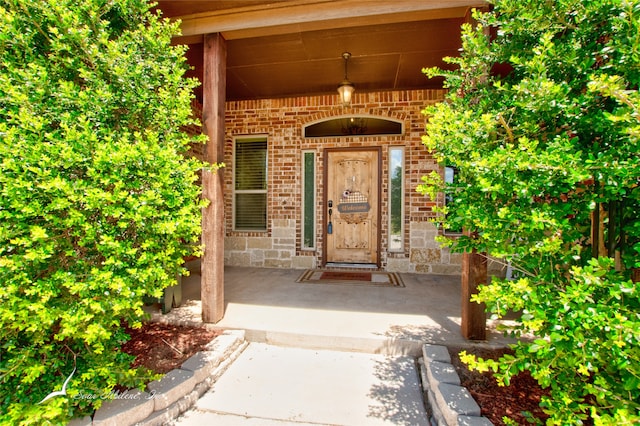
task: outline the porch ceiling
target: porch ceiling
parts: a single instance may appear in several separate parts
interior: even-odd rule
[[[312,94],[336,94],[336,89],[344,76],[343,52],[348,51],[352,54],[348,67],[348,77],[354,83],[357,92],[441,87],[441,81],[430,81],[420,72],[424,67],[443,66],[442,57],[458,55],[460,26],[469,16],[470,8],[487,5],[483,0],[450,0],[446,1],[426,0],[274,0],[176,1],[160,0],[158,6],[166,16],[181,19],[183,36],[176,39],[176,43],[189,44],[188,60],[194,68],[193,75],[202,79],[202,34],[220,32],[227,41],[227,100],[268,98]]]

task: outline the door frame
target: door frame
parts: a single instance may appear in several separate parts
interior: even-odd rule
[[[383,173],[382,164],[382,147],[376,146],[374,147],[346,147],[324,148],[323,154],[322,203],[322,226],[318,228],[322,229],[322,253],[321,266],[327,266],[327,248],[328,200],[328,185],[329,153],[336,152],[356,152],[371,151],[377,153],[378,180],[377,185],[377,234],[375,238],[377,239],[376,248],[376,267],[380,269],[381,265],[382,207],[381,201]]]

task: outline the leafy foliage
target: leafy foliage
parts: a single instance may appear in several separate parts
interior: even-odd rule
[[[21,424],[63,423],[72,416],[90,412],[115,385],[139,385],[142,372],[129,370],[130,358],[118,349],[127,337],[121,329],[122,322],[140,326],[144,296],[158,297],[182,270],[183,257],[199,252],[201,202],[196,181],[200,163],[182,156],[193,140],[179,129],[192,123],[190,102],[195,81],[185,80],[184,48],[170,46],[171,37],[178,32],[178,26],[152,13],[144,0],[91,0],[79,2],[67,0],[0,0],[0,53],[3,65],[0,72],[0,195],[0,324],[0,423]],[[75,367],[65,395],[37,404],[49,393],[60,388]]]
[[[424,144],[444,163],[457,166],[456,182],[447,185],[437,172],[425,177],[419,190],[433,197],[439,192],[451,193],[453,202],[441,209],[444,226],[478,231],[447,242],[457,251],[474,249],[511,263],[520,278],[511,281],[496,279],[482,287],[475,301],[484,302],[497,318],[511,311],[519,313],[517,324],[508,331],[517,337],[534,336],[533,340],[521,339],[514,347],[515,353],[496,362],[466,358],[475,368],[492,368],[503,383],[525,369],[552,393],[543,403],[552,424],[630,424],[640,421],[640,286],[630,278],[640,265],[640,100],[640,3],[620,0],[579,1],[495,0],[491,12],[474,14],[479,25],[464,25],[462,57],[447,59],[457,67],[452,71],[425,69],[427,76],[443,76],[450,91],[445,103],[424,109],[429,118]]]

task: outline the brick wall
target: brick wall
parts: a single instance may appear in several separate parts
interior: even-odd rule
[[[459,262],[457,256],[451,256],[433,240],[438,230],[428,221],[435,216],[432,209],[436,203],[414,191],[422,176],[439,167],[421,143],[426,118],[420,112],[426,105],[443,100],[444,90],[414,90],[370,93],[356,93],[351,106],[346,109],[339,104],[337,96],[316,96],[227,102],[225,128],[225,212],[226,222],[225,263],[231,265],[297,268],[316,267],[321,260],[324,229],[322,227],[322,201],[323,148],[370,146],[382,146],[381,212],[381,262],[384,269],[410,272],[459,273]],[[266,232],[233,232],[232,200],[233,146],[235,136],[267,135],[268,144],[268,228]],[[398,136],[363,136],[320,138],[303,138],[303,128],[307,124],[347,115],[366,115],[402,121],[405,134]],[[388,225],[388,146],[405,146],[405,218],[404,253],[387,253]],[[316,150],[317,217],[316,248],[312,252],[301,248],[301,150]]]

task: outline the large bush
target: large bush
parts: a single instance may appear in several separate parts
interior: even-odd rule
[[[519,278],[511,281],[495,279],[481,288],[476,300],[484,302],[497,318],[512,310],[520,316],[511,331],[516,336],[535,336],[533,340],[522,339],[514,348],[515,354],[496,363],[470,361],[475,367],[495,369],[501,382],[526,369],[551,393],[543,402],[553,424],[628,424],[640,422],[640,285],[632,279],[640,266],[640,53],[640,3],[620,0],[495,0],[492,12],[475,14],[480,25],[464,27],[462,56],[447,60],[456,66],[455,71],[424,70],[430,76],[443,76],[450,91],[445,102],[424,111],[430,117],[424,142],[446,166],[456,167],[456,181],[446,185],[437,173],[425,177],[420,189],[434,197],[444,190],[452,201],[442,210],[444,226],[476,231],[449,242],[456,251],[475,249],[511,263]]]
[[[184,48],[169,45],[179,28],[149,11],[149,5],[143,0],[0,0],[0,160],[2,169],[0,179],[0,424],[63,422],[72,415],[90,412],[115,385],[140,385],[140,374],[129,369],[130,358],[118,350],[127,337],[121,329],[122,324],[138,325],[143,315],[143,296],[159,297],[182,269],[183,257],[197,253],[200,222],[199,188],[194,184],[199,164],[182,156],[191,139],[179,129],[192,123],[190,106],[193,81],[185,80]],[[49,393],[60,388],[74,370],[64,395],[37,404]]]

